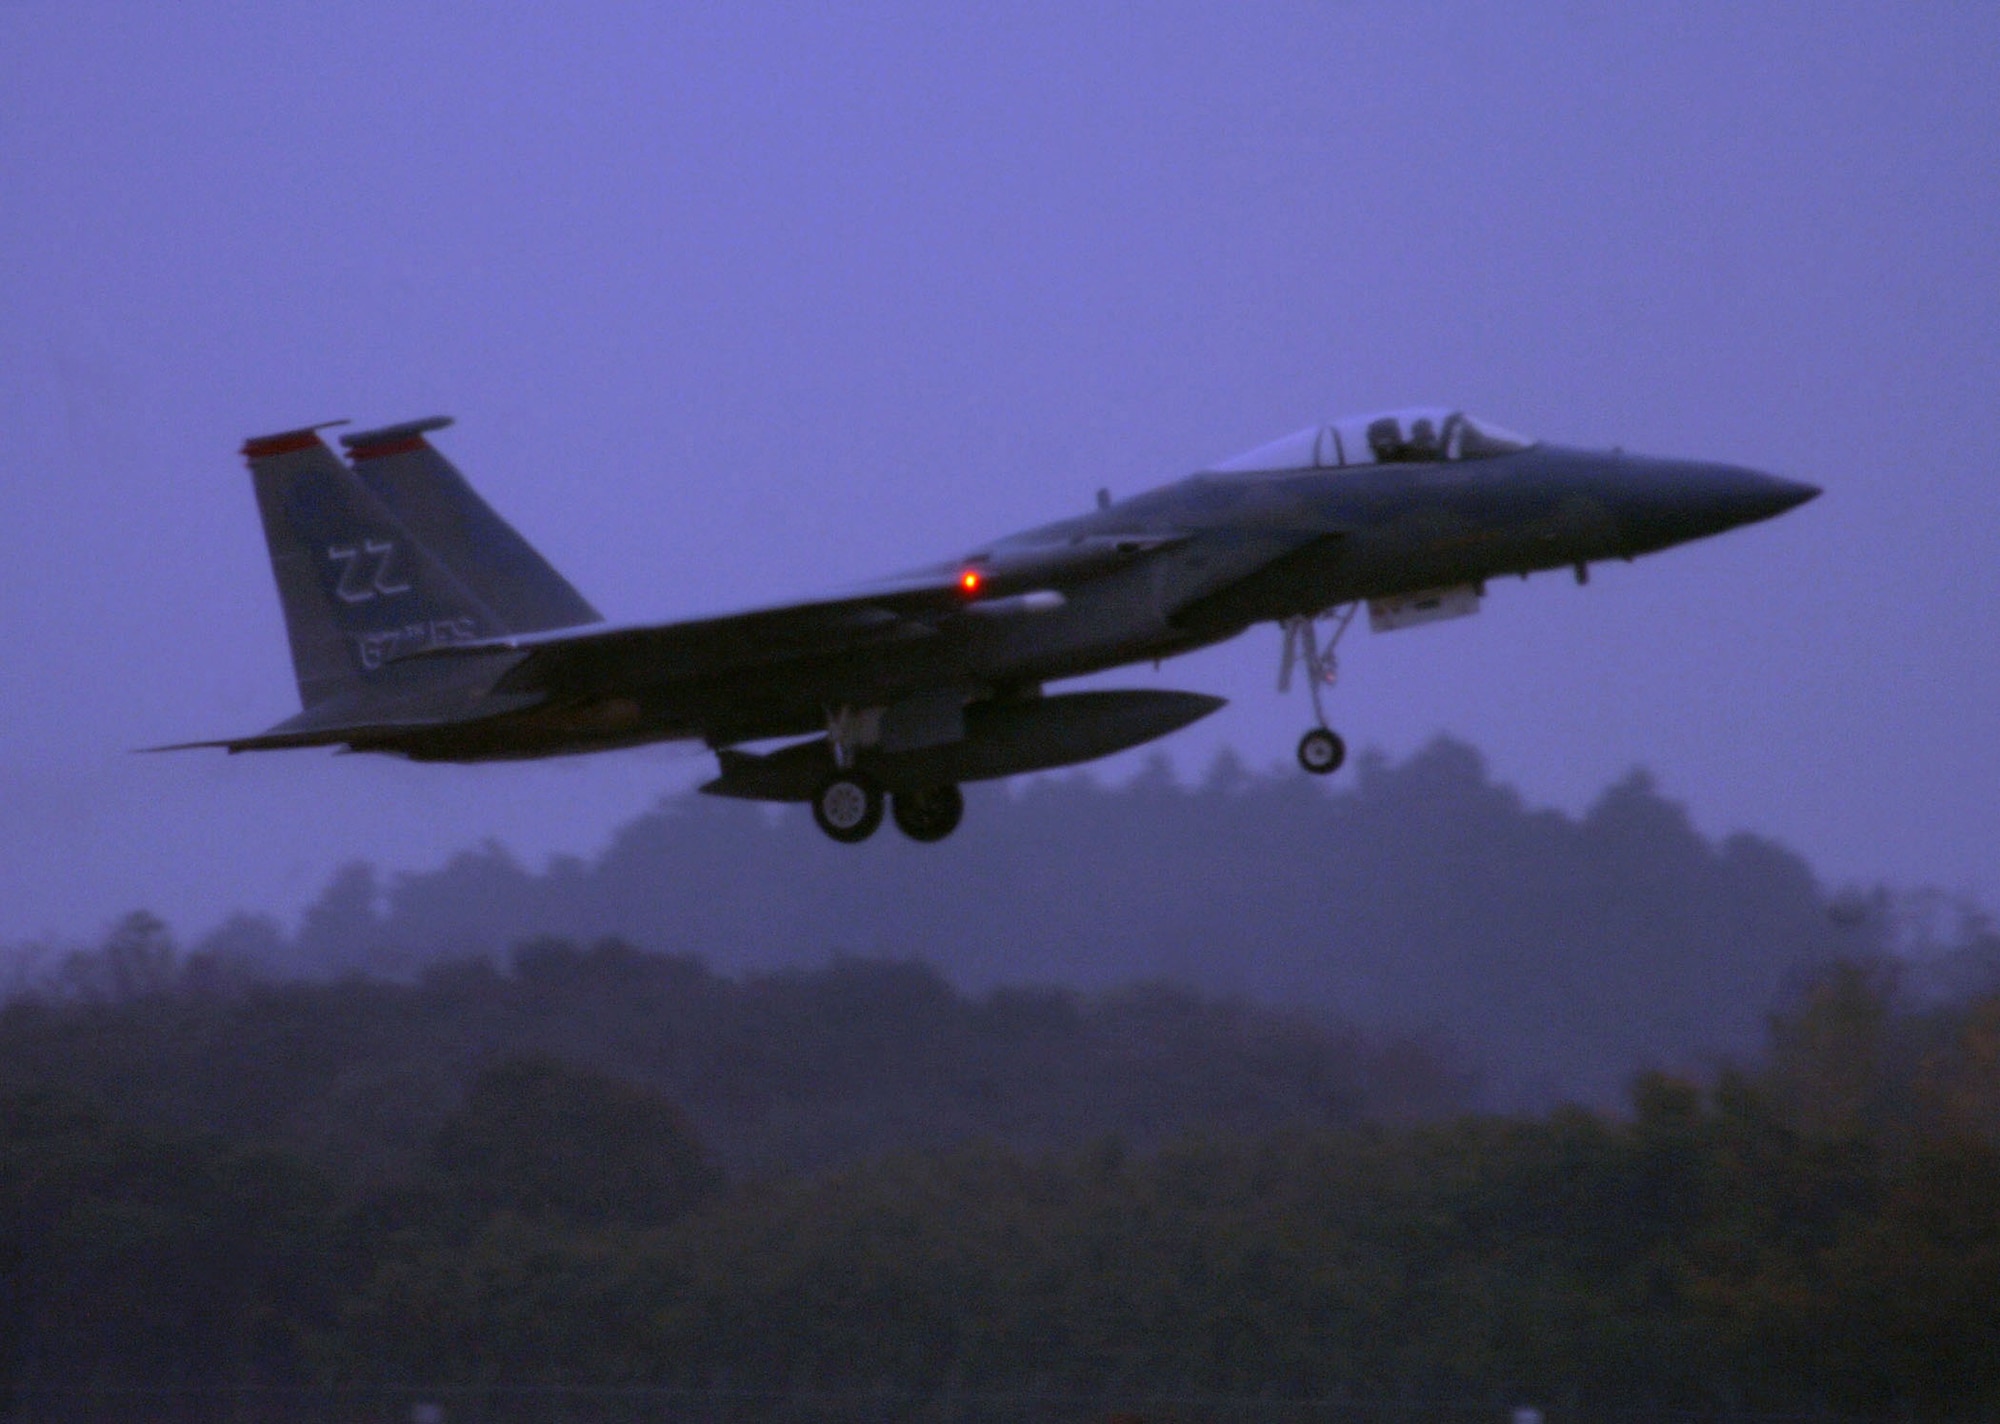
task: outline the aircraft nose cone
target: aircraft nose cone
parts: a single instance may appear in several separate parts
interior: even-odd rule
[[[1785,500],[1778,512],[1783,512],[1813,500],[1823,493],[1822,487],[1806,482],[1780,479],[1779,483],[1787,487]]]
[[[1722,467],[1710,480],[1710,500],[1715,514],[1731,527],[1774,517],[1808,502],[1822,492],[1818,486],[1749,469]]]
[[[1638,457],[1628,458],[1620,508],[1622,526],[1628,549],[1643,552],[1717,534],[1740,526],[1776,517],[1820,495],[1818,486],[1738,466]]]

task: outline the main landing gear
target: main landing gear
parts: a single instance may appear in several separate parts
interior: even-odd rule
[[[898,829],[913,840],[922,843],[938,842],[951,834],[963,819],[964,797],[957,785],[947,784],[917,792],[895,795],[892,799],[892,815]]]
[[[842,770],[827,778],[815,792],[811,803],[813,818],[823,832],[836,841],[852,844],[866,840],[880,826],[884,811],[884,795],[872,779],[857,771]]]
[[[1335,647],[1356,616],[1360,606],[1359,602],[1315,615],[1299,615],[1282,620],[1284,636],[1277,690],[1282,694],[1288,692],[1295,663],[1304,662],[1308,691],[1317,725],[1302,736],[1296,751],[1302,769],[1314,775],[1327,775],[1337,771],[1346,759],[1346,747],[1342,738],[1328,727],[1322,700],[1322,689],[1333,685],[1338,680]],[[1321,618],[1332,619],[1332,629],[1323,649],[1319,644],[1316,625]]]
[[[964,797],[958,786],[950,784],[887,796],[865,771],[839,769],[821,783],[810,802],[814,821],[825,834],[837,841],[851,845],[866,840],[880,827],[886,802],[897,828],[915,842],[931,843],[943,840],[959,826],[964,812]]]
[[[839,842],[853,844],[867,840],[881,825],[886,803],[898,828],[914,842],[931,843],[943,840],[959,826],[964,812],[964,796],[957,785],[949,783],[886,796],[876,780],[855,764],[866,721],[851,708],[829,709],[827,741],[836,768],[819,784],[810,801],[814,821],[825,834]]]

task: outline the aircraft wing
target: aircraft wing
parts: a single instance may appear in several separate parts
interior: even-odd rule
[[[521,656],[494,687],[500,693],[554,692],[646,682],[690,680],[746,671],[802,659],[834,657],[867,647],[933,636],[950,620],[967,617],[1004,617],[1061,607],[1063,589],[1185,540],[1185,534],[1083,540],[993,552],[959,564],[914,572],[833,597],[669,623],[602,627],[508,636],[427,647],[410,656],[425,661],[512,652]]]
[[[509,649],[523,654],[495,688],[506,692],[701,678],[808,657],[836,655],[869,645],[935,634],[939,621],[962,611],[965,603],[954,584],[882,596],[814,601],[670,623],[623,626],[491,640],[428,650],[422,657],[456,657]]]

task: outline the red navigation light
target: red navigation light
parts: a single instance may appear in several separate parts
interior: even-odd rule
[[[958,585],[962,593],[968,596],[975,595],[979,593],[983,584],[983,578],[977,570],[968,569],[959,578]]]

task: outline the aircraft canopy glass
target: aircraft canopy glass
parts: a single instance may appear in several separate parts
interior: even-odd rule
[[[1346,418],[1329,424],[1304,429],[1210,467],[1210,472],[1245,474],[1390,463],[1418,463],[1480,459],[1522,450],[1534,442],[1446,407],[1418,407]]]

